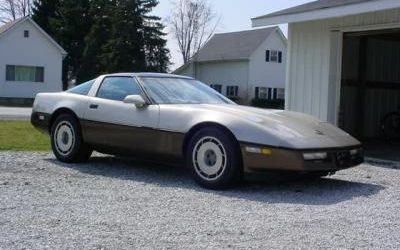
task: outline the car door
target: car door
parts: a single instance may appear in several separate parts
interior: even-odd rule
[[[144,99],[145,97],[139,84],[136,79],[132,77],[108,76],[103,79],[95,95],[89,99],[87,110],[84,116],[84,139],[89,143],[113,152],[122,154],[126,151],[139,153],[151,151],[158,142],[156,131],[159,119],[159,105],[147,105],[141,108],[137,108],[134,104],[128,104],[123,102],[124,98],[129,95],[141,95]]]

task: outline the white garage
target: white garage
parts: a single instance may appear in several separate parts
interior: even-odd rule
[[[288,53],[286,85],[286,109],[308,113],[339,126],[364,142],[383,140],[381,121],[389,113],[398,111],[400,107],[400,1],[388,0],[320,0],[252,19],[253,26],[256,27],[288,23]],[[400,155],[397,151],[396,155],[400,160]],[[391,150],[399,150],[391,147]]]

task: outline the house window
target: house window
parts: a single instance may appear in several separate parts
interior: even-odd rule
[[[44,82],[44,67],[27,66],[7,65],[6,66],[6,81],[13,81],[34,82]]]
[[[259,99],[275,100],[276,99],[284,99],[284,97],[285,93],[283,88],[274,88],[260,87],[256,87],[255,90],[255,97]]]
[[[29,37],[29,30],[24,30],[24,37],[27,38]]]
[[[227,86],[226,89],[226,96],[231,97],[237,97],[238,95],[239,86]]]
[[[218,84],[211,84],[210,87],[217,91],[217,92],[222,93],[222,85]]]
[[[266,50],[266,61],[269,62],[282,63],[282,51],[274,50]]]

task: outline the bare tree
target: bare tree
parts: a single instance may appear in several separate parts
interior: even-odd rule
[[[177,42],[185,64],[198,52],[211,37],[214,33],[220,21],[220,19],[212,9],[207,0],[176,0],[174,11],[168,19],[174,36]]]
[[[17,19],[26,16],[30,15],[31,8],[31,4],[32,0],[0,0],[0,21],[1,23],[5,23],[16,20]]]

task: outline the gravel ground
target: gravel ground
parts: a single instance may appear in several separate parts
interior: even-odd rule
[[[221,192],[205,190],[196,186],[186,172],[180,168],[141,163],[131,160],[117,159],[97,154],[88,164],[70,165],[58,163],[51,154],[0,152],[0,249],[218,249],[321,249],[400,249],[400,168],[394,164],[385,164],[374,162],[341,172],[331,177],[315,181],[266,181],[247,184],[228,191]]]

